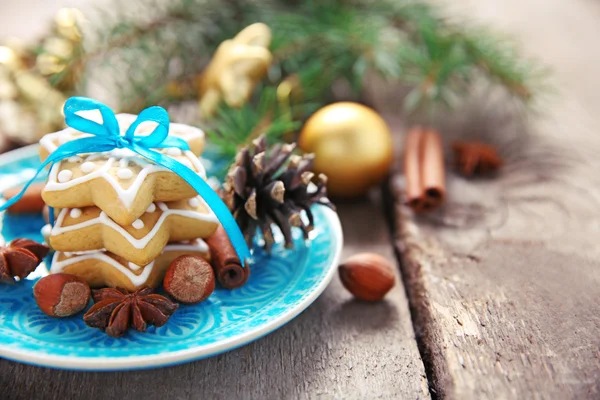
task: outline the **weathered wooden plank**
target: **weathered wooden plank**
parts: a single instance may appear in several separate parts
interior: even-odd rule
[[[535,241],[496,239],[487,240],[474,251],[467,253],[456,253],[419,230],[409,216],[400,221],[402,232],[398,238],[398,245],[402,250],[403,268],[416,328],[434,389],[450,398],[525,398],[538,394],[545,398],[587,398],[600,396],[600,352],[598,346],[600,327],[600,280],[598,274],[600,262],[575,254],[563,254]]]
[[[27,399],[34,398],[55,399],[82,398],[90,399],[121,398],[170,399],[205,398],[213,399],[354,398],[390,398],[429,399],[426,376],[415,341],[404,291],[400,282],[382,303],[368,304],[354,300],[342,287],[337,275],[322,296],[300,316],[281,329],[252,344],[223,355],[189,364],[163,369],[117,373],[83,373],[54,370],[23,365],[0,359],[0,397],[11,399]],[[346,244],[344,250],[345,257],[360,251],[371,251],[393,258],[388,231],[377,201],[366,201],[339,205],[339,213],[343,223]]]
[[[497,179],[468,181],[451,174],[448,179],[448,204],[439,212],[426,217],[416,217],[402,203],[403,177],[398,173],[390,186],[395,198],[397,249],[401,253],[403,278],[406,285],[418,339],[432,386],[441,397],[487,399],[536,398],[600,398],[600,262],[598,216],[600,194],[599,167],[600,138],[597,132],[600,125],[598,92],[600,81],[590,65],[600,66],[600,53],[585,50],[598,47],[594,43],[600,32],[600,5],[585,1],[516,1],[467,0],[453,3],[459,7],[468,5],[469,16],[478,16],[520,34],[524,47],[554,68],[554,80],[561,95],[543,100],[544,116],[531,122],[531,135],[527,139],[510,137],[510,116],[497,117],[478,119],[466,117],[463,124],[451,121],[437,125],[448,141],[454,136],[476,131],[495,134],[507,160],[507,165]],[[465,112],[482,115],[481,102]]]
[[[43,398],[48,399],[103,399],[107,398],[182,399],[192,398],[227,399],[244,398],[255,399],[310,398],[395,398],[418,399],[429,398],[425,373],[415,342],[406,299],[400,282],[383,303],[372,305],[354,301],[342,287],[337,276],[324,294],[300,316],[278,331],[250,345],[213,358],[170,368],[119,373],[87,373],[51,370],[0,360],[0,398],[15,399]],[[378,201],[374,200],[340,205],[339,210],[345,233],[344,257],[360,251],[375,251],[387,257],[393,257],[389,238]],[[52,0],[41,3],[30,0],[3,2],[3,13],[0,17],[0,37],[11,36],[32,39],[44,31],[44,24],[61,5],[74,5],[72,1]],[[15,15],[26,16],[28,24],[21,24]],[[85,8],[89,0],[79,0],[75,6]]]

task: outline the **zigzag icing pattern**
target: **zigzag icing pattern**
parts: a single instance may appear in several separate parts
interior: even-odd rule
[[[98,250],[96,251],[90,251],[74,253],[70,253],[55,252],[50,270],[51,274],[62,272],[68,266],[87,260],[94,259],[105,263],[116,269],[124,275],[136,287],[144,285],[147,281],[154,268],[154,261],[142,267],[134,264],[132,269],[129,262],[129,268],[107,255],[105,250]],[[207,244],[202,239],[197,239],[188,244],[182,243],[177,243],[169,244],[164,248],[163,252],[176,251],[201,252],[209,252]],[[143,267],[143,271],[138,275],[131,270],[138,270]],[[62,255],[68,258],[60,260]]]
[[[68,165],[64,170],[65,160],[57,163],[51,169],[44,191],[59,191],[68,189],[82,183],[98,178],[104,178],[114,189],[118,196],[127,208],[132,204],[141,185],[148,175],[157,172],[170,172],[166,168],[150,163],[140,156],[128,149],[114,149],[113,151],[71,157],[67,159]],[[61,131],[45,135],[40,141],[40,145],[50,154],[56,150],[58,146],[76,138],[87,137],[92,135],[79,132],[71,128],[67,128]],[[192,151],[182,151],[176,148],[154,149],[173,158],[195,171],[206,180],[206,170]],[[170,127],[170,133],[189,142],[195,139],[204,141],[204,133],[199,129],[185,125],[172,123]],[[129,114],[118,114],[117,118],[122,132],[135,120],[136,116]],[[156,123],[144,122],[136,130],[137,134],[150,133],[154,127]],[[142,169],[136,174],[128,168],[131,163],[138,166]],[[100,122],[98,117],[91,114],[90,119]],[[118,168],[114,175],[110,173],[113,167]],[[75,172],[79,172],[77,177],[73,178]],[[135,176],[134,182],[129,181]]]
[[[55,224],[50,233],[50,238],[69,232],[78,230],[95,225],[105,225],[116,231],[136,249],[144,249],[150,241],[162,227],[167,218],[172,215],[179,215],[188,218],[218,224],[218,220],[215,215],[208,207],[201,197],[198,196],[187,201],[189,205],[195,209],[191,210],[169,208],[168,205],[162,202],[153,203],[156,207],[149,207],[147,212],[155,212],[157,207],[161,211],[161,215],[151,230],[144,237],[137,239],[134,237],[121,226],[108,217],[102,210],[98,217],[81,222],[66,226],[63,225],[67,214],[71,217],[77,218],[81,216],[81,211],[78,209],[62,209],[59,214]],[[133,228],[140,229],[143,227],[143,222],[137,219],[133,224]],[[201,205],[206,211],[201,213],[197,209]],[[142,224],[139,228],[135,225],[138,221]]]
[[[102,178],[108,182],[114,189],[120,199],[126,207],[129,207],[133,202],[140,187],[148,175],[157,172],[168,172],[169,170],[163,167],[148,163],[139,157],[129,157],[125,158],[114,155],[117,151],[122,152],[127,149],[117,149],[107,153],[102,153],[89,155],[82,159],[83,162],[78,166],[83,176],[72,179],[73,173],[73,168],[61,170],[63,163],[62,161],[55,164],[52,168],[49,174],[48,181],[44,189],[46,191],[58,191],[67,189],[82,183],[90,181],[97,178]],[[189,151],[184,151],[183,157],[173,157],[195,171],[204,179],[206,179],[206,173],[204,168],[195,155]],[[134,176],[130,169],[123,168],[124,162],[128,163],[132,162],[139,165],[143,168],[131,183],[127,182]],[[102,158],[107,156],[103,163],[95,163],[92,172],[85,172],[89,163]],[[117,162],[121,169],[117,170],[116,177],[109,173],[111,169]],[[118,174],[122,171],[129,171],[131,174],[126,177]],[[66,178],[62,178],[61,174],[67,172],[71,172]],[[124,188],[123,183],[129,184]]]

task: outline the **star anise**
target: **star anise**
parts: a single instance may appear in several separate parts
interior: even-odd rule
[[[44,245],[28,239],[16,239],[7,246],[0,247],[0,282],[9,283],[14,283],[16,278],[23,279],[36,269],[50,249]]]
[[[123,336],[127,330],[131,327],[140,332],[145,331],[148,324],[159,327],[164,325],[172,314],[177,310],[178,304],[173,302],[161,295],[153,293],[153,288],[143,287],[131,293],[121,288],[106,288],[93,291],[94,304],[84,316],[84,321],[88,326],[101,329],[110,336],[117,337]]]
[[[457,169],[463,175],[469,177],[475,175],[483,175],[495,172],[503,165],[503,161],[493,145],[477,142],[473,142],[457,141],[452,144],[455,156]]]

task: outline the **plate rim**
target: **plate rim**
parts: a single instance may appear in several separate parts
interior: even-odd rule
[[[257,340],[285,325],[300,314],[320,296],[330,283],[337,269],[343,246],[343,236],[341,223],[337,214],[327,207],[321,206],[325,217],[325,222],[329,224],[332,234],[337,239],[333,257],[326,275],[312,291],[293,307],[268,322],[249,331],[216,343],[161,354],[118,357],[86,357],[39,354],[32,351],[11,349],[13,348],[0,344],[0,357],[14,361],[32,365],[60,369],[87,371],[111,371],[147,369],[171,366],[194,361],[218,355],[235,349]],[[0,166],[31,156],[33,152],[40,145],[34,144],[0,155]]]

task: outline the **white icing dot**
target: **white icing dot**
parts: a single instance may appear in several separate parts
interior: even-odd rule
[[[197,208],[199,206],[200,202],[198,198],[191,198],[193,199],[189,199],[188,202],[189,206],[194,207],[192,208]]]
[[[181,156],[182,152],[181,149],[177,148],[168,148],[167,153],[169,155],[174,157],[179,156]]]
[[[52,230],[52,226],[50,224],[45,224],[41,230],[41,233],[44,239],[47,241],[50,235]]]
[[[119,160],[119,165],[121,168],[125,168],[128,167],[129,163],[129,160],[126,158],[122,158],[124,159]]]
[[[128,263],[129,269],[131,269],[132,271],[136,271],[140,269],[141,267],[131,262]]]
[[[63,253],[66,257],[70,257],[74,254],[71,252],[63,252]]]
[[[82,210],[78,208],[72,208],[70,212],[70,217],[73,218],[79,218],[82,214]]]
[[[132,226],[136,229],[142,229],[144,226],[144,224],[142,220],[138,219],[132,223]]]
[[[93,171],[95,168],[95,163],[90,161],[85,161],[81,166],[81,171],[85,173],[89,173]]]
[[[123,179],[129,179],[133,177],[133,173],[130,169],[126,168],[122,168],[117,171],[117,174],[118,178]]]
[[[67,142],[71,141],[72,137],[71,134],[67,133],[64,133],[59,136],[58,140],[60,144],[63,144]]]
[[[81,160],[81,158],[77,156],[73,156],[68,158],[68,161],[72,163],[80,162]]]
[[[70,181],[73,175],[72,171],[68,170],[63,170],[58,173],[58,180],[61,184],[62,183]]]
[[[156,211],[156,205],[153,203],[151,203],[146,210],[146,213],[152,213]]]

